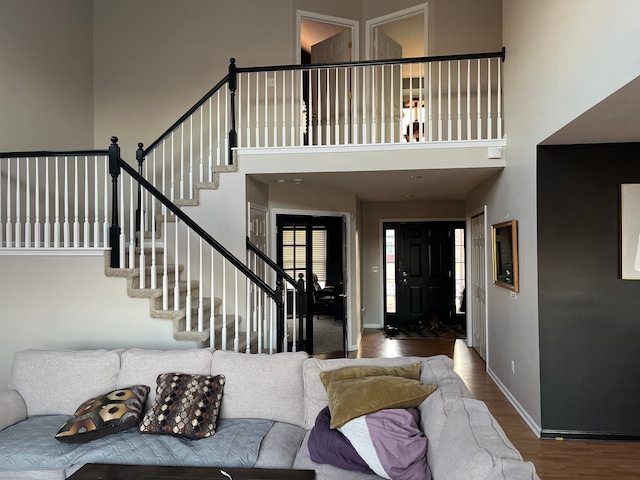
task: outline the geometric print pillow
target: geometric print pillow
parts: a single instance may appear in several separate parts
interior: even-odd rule
[[[138,424],[150,387],[145,385],[136,385],[123,389],[119,389],[94,398],[89,399],[79,406],[73,416],[71,416],[54,437],[60,441],[68,443],[78,443],[85,442],[133,427]]]
[[[156,397],[151,408],[145,415],[140,424],[139,429],[142,433],[166,434],[195,440],[208,437],[215,434],[225,380],[224,375],[211,376],[207,375],[194,375],[175,373],[167,373],[158,376]]]

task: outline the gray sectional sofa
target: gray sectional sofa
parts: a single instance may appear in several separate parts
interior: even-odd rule
[[[316,422],[329,403],[325,372],[345,371],[345,367],[367,368],[375,366],[403,370],[419,363],[419,383],[437,385],[436,389],[417,405],[406,409],[416,420],[426,446],[427,475],[437,480],[483,479],[538,480],[533,464],[524,461],[483,403],[473,398],[462,380],[453,370],[453,361],[445,356],[378,359],[343,359],[321,360],[309,357],[304,353],[248,354],[202,349],[166,351],[131,349],[127,350],[44,351],[28,350],[15,353],[10,388],[0,392],[0,479],[66,479],[85,463],[106,463],[312,469],[319,480],[352,480],[379,478],[377,468],[347,470],[331,464],[313,462],[310,451],[324,450]],[[61,427],[87,399],[135,385],[148,385],[151,391],[142,406],[142,416],[156,410],[158,403],[155,393],[158,376],[167,372],[198,376],[214,376],[223,383],[220,403],[216,405],[215,433],[209,437],[196,440],[174,435],[147,435],[133,427],[82,443],[66,443],[54,438]],[[417,478],[400,467],[383,476],[394,478]],[[404,405],[399,404],[397,412],[404,413]],[[357,399],[358,405],[369,399]]]

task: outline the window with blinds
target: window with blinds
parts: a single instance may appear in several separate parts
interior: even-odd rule
[[[282,238],[282,247],[283,269],[291,276],[297,280],[299,272],[305,274],[306,270],[306,253],[307,249],[306,240],[306,230],[305,226],[292,225],[283,227]],[[317,275],[320,286],[324,287],[326,282],[327,244],[327,229],[323,226],[313,227],[312,234],[312,271]]]

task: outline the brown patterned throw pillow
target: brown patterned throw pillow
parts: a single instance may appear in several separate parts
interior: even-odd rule
[[[78,443],[85,442],[127,429],[138,425],[138,424],[146,398],[151,388],[145,385],[136,385],[123,389],[119,389],[85,401],[67,421],[54,437],[60,441],[68,443]]]
[[[223,375],[212,376],[202,375],[192,375],[176,373],[160,374],[157,379],[157,394],[152,407],[145,415],[138,429],[143,433],[165,434],[195,439],[199,439],[209,437],[215,433],[225,379]]]

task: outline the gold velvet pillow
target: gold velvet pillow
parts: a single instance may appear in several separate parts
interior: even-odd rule
[[[437,385],[429,384],[424,384],[418,380],[420,363],[404,367],[346,367],[341,369],[320,373],[321,379],[326,388],[331,419],[330,427],[334,429],[340,427],[352,419],[385,409],[396,408],[414,408],[418,406],[433,392],[437,389]]]
[[[371,366],[358,366],[344,367],[336,370],[321,372],[320,375],[321,380],[326,389],[330,381],[352,379],[371,376],[375,376],[388,375],[418,380],[420,379],[420,362],[405,366],[393,367]]]

